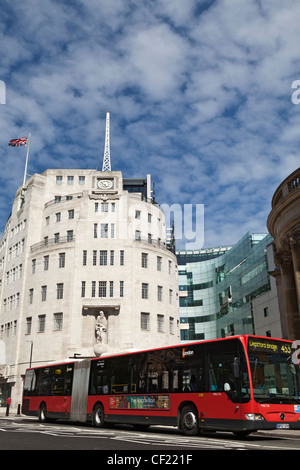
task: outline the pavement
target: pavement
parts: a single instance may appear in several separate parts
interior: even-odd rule
[[[300,430],[268,430],[264,431],[257,431],[256,436],[274,437],[281,438],[287,438],[300,439]],[[9,416],[6,416],[6,407],[0,407],[0,419],[20,420],[25,419],[31,419],[37,421],[37,417],[30,417],[22,414],[18,414],[17,410],[11,408],[9,411]]]

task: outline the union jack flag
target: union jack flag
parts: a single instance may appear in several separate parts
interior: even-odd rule
[[[9,144],[7,145],[12,146],[20,147],[21,145],[26,146],[27,144],[28,137],[26,136],[27,137],[23,137],[18,139],[14,139],[10,140]]]

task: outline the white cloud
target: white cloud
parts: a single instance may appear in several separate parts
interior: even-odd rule
[[[0,29],[3,75],[7,91],[7,105],[0,105],[1,147],[0,179],[3,190],[0,203],[2,230],[16,189],[22,180],[23,158],[19,149],[7,148],[8,140],[32,132],[32,140],[29,171],[41,172],[50,166],[101,167],[104,145],[105,111],[111,110],[111,142],[112,168],[123,171],[125,176],[145,176],[148,172],[156,182],[157,199],[165,203],[200,203],[205,205],[206,246],[230,244],[233,236],[238,239],[246,230],[264,232],[272,195],[278,184],[299,165],[298,151],[300,108],[291,103],[291,82],[300,78],[298,51],[300,36],[298,24],[300,3],[293,0],[272,0],[250,2],[246,0],[197,1],[193,0],[113,0],[79,0],[75,2],[59,1],[16,0],[7,4]],[[10,168],[11,158],[17,171],[12,174]]]

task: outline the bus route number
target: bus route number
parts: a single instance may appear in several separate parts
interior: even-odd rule
[[[283,346],[282,344],[281,351],[284,354],[291,354],[292,350],[291,352],[291,348],[289,344],[284,344]]]

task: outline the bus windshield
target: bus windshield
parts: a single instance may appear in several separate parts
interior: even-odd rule
[[[295,364],[292,359],[293,355],[293,351],[291,347],[291,343],[287,342],[261,338],[249,338],[248,351],[250,365],[252,378],[254,399],[260,403],[300,404],[300,374],[298,362]]]

